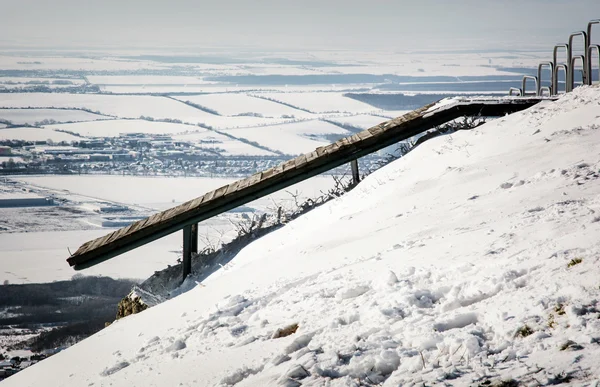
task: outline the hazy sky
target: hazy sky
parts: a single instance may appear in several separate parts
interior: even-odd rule
[[[527,45],[541,44],[545,47],[566,39],[570,32],[585,28],[587,21],[593,17],[600,18],[600,0],[411,0],[384,1],[380,0],[253,0],[226,0],[218,1],[194,0],[0,0],[0,45],[63,47],[67,46],[96,47],[147,46],[175,47],[196,46],[295,49],[320,48],[363,49],[371,47],[376,49],[431,48],[447,47],[451,48],[520,47],[517,37],[521,36]],[[600,26],[596,39],[600,42]]]

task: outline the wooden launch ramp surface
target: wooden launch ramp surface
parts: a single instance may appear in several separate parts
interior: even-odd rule
[[[540,97],[500,98],[457,98],[450,103],[445,102],[431,104],[375,126],[329,145],[287,161],[277,166],[209,192],[202,196],[170,209],[153,215],[107,235],[85,243],[66,260],[77,270],[84,269],[146,244],[180,230],[184,229],[184,279],[191,269],[189,250],[197,243],[197,223],[347,163],[445,123],[464,116],[501,116],[523,110],[532,106],[544,99]]]

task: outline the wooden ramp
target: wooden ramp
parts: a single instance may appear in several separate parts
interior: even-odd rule
[[[428,105],[399,117],[382,123],[369,129],[285,162],[277,166],[209,192],[202,196],[170,209],[153,215],[107,235],[85,243],[66,260],[77,270],[84,269],[119,255],[182,229],[184,230],[184,244],[183,274],[185,278],[191,268],[191,251],[196,250],[197,236],[197,223],[349,162],[452,120],[465,116],[500,116],[526,109],[541,101],[542,97],[520,98],[461,98]]]

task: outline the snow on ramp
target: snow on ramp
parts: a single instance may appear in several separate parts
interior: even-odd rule
[[[456,386],[493,385],[514,380],[529,385],[570,384],[597,385],[600,379],[600,88],[582,87],[554,102],[545,102],[526,111],[499,119],[475,129],[429,140],[405,157],[375,172],[350,193],[315,210],[245,248],[230,264],[186,294],[117,322],[92,337],[6,380],[1,386],[268,386],[451,385]]]

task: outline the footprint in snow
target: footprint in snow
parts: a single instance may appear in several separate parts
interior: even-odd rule
[[[129,366],[131,364],[130,363],[126,361],[122,361],[109,368],[105,368],[100,374],[100,375],[105,377],[113,374]]]
[[[339,290],[336,294],[336,298],[340,301],[348,299],[355,298],[364,294],[371,289],[369,288],[371,287],[364,285],[360,285],[362,286],[351,287],[353,288],[347,288]]]

